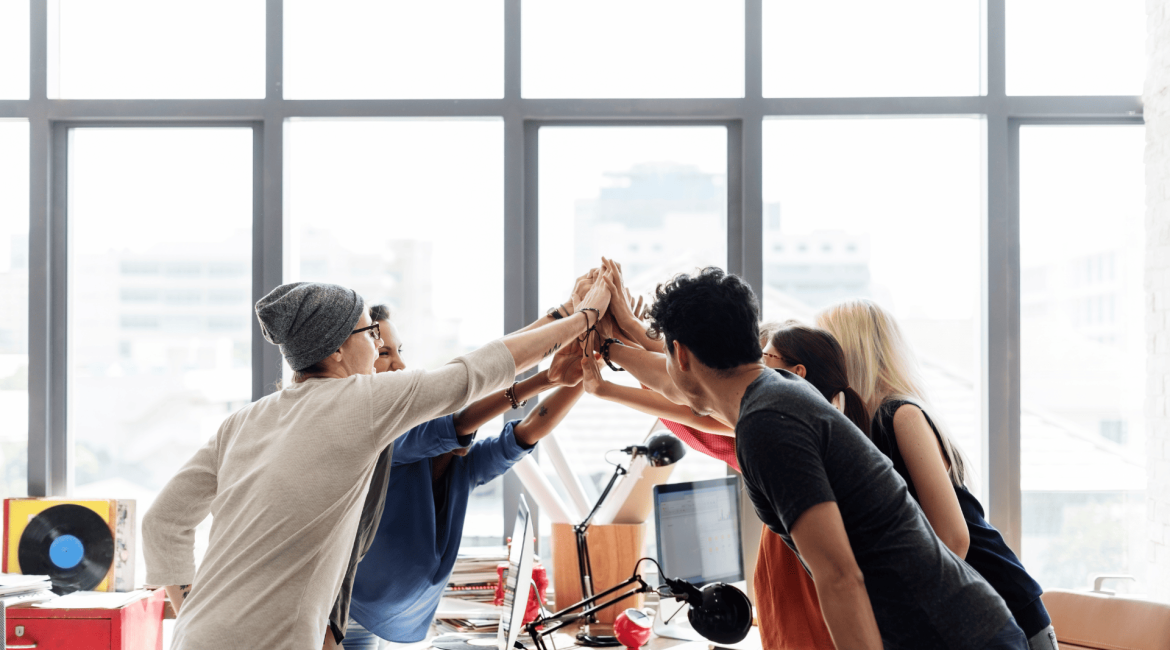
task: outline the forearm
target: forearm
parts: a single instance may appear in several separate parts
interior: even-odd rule
[[[674,403],[653,390],[647,390],[625,386],[606,381],[602,383],[596,394],[600,398],[623,405],[653,416],[677,422],[705,432],[722,435],[734,436],[734,429],[708,416],[698,416],[688,407]]]
[[[185,599],[189,594],[192,586],[188,584],[186,585],[170,585],[163,587],[171,603],[172,608],[177,615]]]
[[[817,596],[820,602],[822,614],[837,650],[882,650],[883,645],[880,633],[863,580],[845,576],[832,580],[816,581]]]
[[[609,357],[612,362],[628,371],[642,384],[662,395],[675,404],[687,405],[684,397],[674,384],[666,370],[665,355],[659,353],[636,349],[631,347],[614,345],[609,348]]]
[[[550,433],[558,426],[584,393],[584,387],[580,384],[561,387],[544,400],[521,422],[514,427],[513,431],[517,442],[529,447],[535,444]]]
[[[586,312],[577,312],[571,316],[528,331],[510,334],[502,339],[516,365],[516,372],[520,373],[536,365],[540,360],[553,355],[558,350],[575,340],[584,333],[597,317],[593,315],[586,316]]]
[[[512,408],[511,402],[502,391],[498,391],[466,407],[454,415],[453,423],[458,435],[466,435],[474,432],[493,418],[504,413]],[[541,371],[535,375],[518,383],[515,390],[515,395],[518,401],[522,402],[532,398],[554,386],[549,380],[547,371]]]
[[[616,315],[617,323],[623,333],[631,339],[634,343],[651,352],[663,352],[663,343],[659,340],[651,339],[646,332],[646,327],[644,323],[631,315]]]

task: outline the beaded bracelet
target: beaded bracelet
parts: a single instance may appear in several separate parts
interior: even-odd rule
[[[513,385],[508,388],[504,391],[504,395],[508,398],[512,409],[517,409],[527,404],[527,399],[519,403],[514,392],[519,382],[514,382]]]
[[[611,344],[615,343],[624,346],[624,344],[621,340],[614,338],[609,338],[605,340],[600,348],[600,352],[604,361],[609,368],[618,372],[624,372],[625,369],[614,365],[609,358],[609,352]]]

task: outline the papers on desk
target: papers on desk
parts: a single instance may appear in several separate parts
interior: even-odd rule
[[[151,596],[152,590],[138,590],[131,592],[109,592],[79,591],[58,597],[48,601],[37,603],[33,607],[57,609],[117,609],[136,601]]]
[[[50,578],[46,575],[29,575],[6,573],[0,573],[0,596],[4,596],[48,589],[51,587]]]

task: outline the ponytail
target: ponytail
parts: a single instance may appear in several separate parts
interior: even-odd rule
[[[844,407],[843,412],[862,432],[866,437],[872,439],[871,430],[871,421],[869,417],[863,401],[858,393],[851,387],[847,387],[843,390],[844,396]]]

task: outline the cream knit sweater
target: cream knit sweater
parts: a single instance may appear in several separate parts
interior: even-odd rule
[[[142,526],[148,585],[193,585],[176,624],[173,650],[284,648],[317,650],[324,639],[329,611],[342,581],[376,457],[398,436],[418,424],[452,412],[492,391],[504,389],[515,377],[514,359],[499,340],[433,371],[415,371],[353,376],[345,379],[309,379],[246,406],[226,419],[215,436],[170,480],[146,514]],[[193,558],[194,528],[210,513],[213,517],[209,548],[197,572]]]

